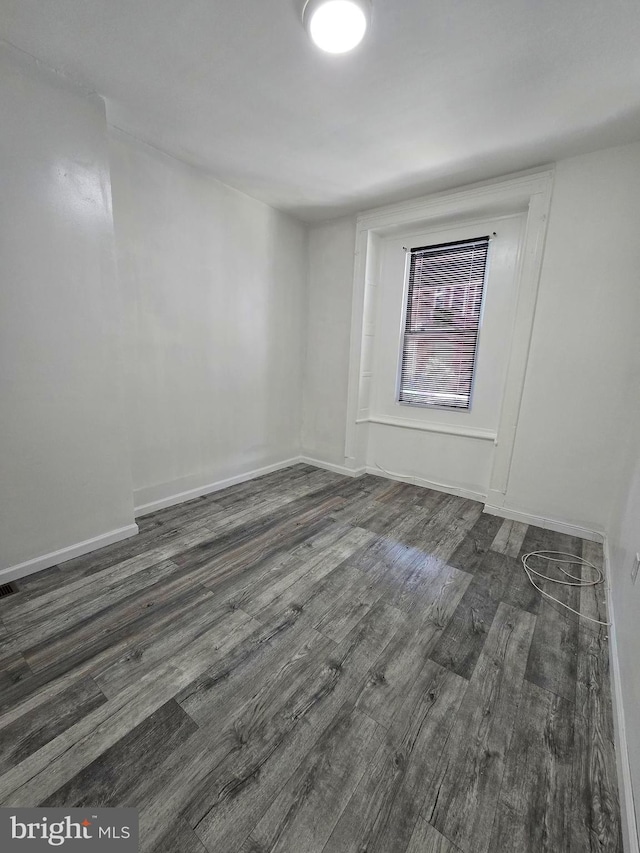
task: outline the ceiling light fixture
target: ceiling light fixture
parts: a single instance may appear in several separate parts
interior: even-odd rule
[[[307,0],[303,12],[303,21],[311,38],[318,47],[327,52],[337,54],[344,53],[353,49],[362,41],[369,23],[371,14],[371,0]]]

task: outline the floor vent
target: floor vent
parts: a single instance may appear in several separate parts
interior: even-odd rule
[[[16,586],[12,583],[6,583],[4,584],[0,584],[0,598],[8,596],[17,592]]]

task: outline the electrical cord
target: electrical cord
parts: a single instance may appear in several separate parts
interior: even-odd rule
[[[610,626],[611,622],[599,620],[581,613],[543,590],[533,579],[534,575],[542,579],[558,584],[579,587],[595,586],[604,583],[604,574],[602,570],[584,558],[566,552],[552,551],[534,551],[523,555],[522,560],[523,567],[531,584],[540,594],[567,609],[578,616],[601,625]],[[570,580],[562,580],[551,577],[533,568],[529,563],[529,559],[533,557],[538,558],[559,564],[572,565],[578,565],[582,567],[588,567],[596,573],[596,578],[592,580],[585,579],[573,575],[559,565],[560,571]],[[567,557],[572,559],[556,559],[556,556]]]
[[[415,484],[414,483],[415,478],[410,475],[405,475],[394,472],[390,472],[382,466],[375,462],[374,463],[375,467],[391,478],[394,479],[411,484]]]
[[[556,603],[580,617],[600,625],[609,627],[611,622],[599,620],[581,613],[543,590],[533,579],[534,575],[542,579],[556,584],[580,587],[596,586],[604,582],[604,574],[602,570],[584,558],[567,552],[553,551],[534,551],[523,555],[522,560],[523,567],[532,586],[543,596]],[[575,576],[558,565],[558,569],[570,580],[563,581],[546,575],[530,566],[528,560],[534,556],[551,562],[588,567],[596,573],[596,578],[592,581]],[[377,463],[374,463],[376,468],[394,479],[399,479],[404,482],[414,482],[415,478],[389,471]],[[553,555],[571,558],[569,559],[555,559]]]

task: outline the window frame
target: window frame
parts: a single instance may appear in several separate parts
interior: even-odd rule
[[[490,260],[492,239],[491,235],[484,235],[408,248],[405,248],[405,267],[402,300],[402,310],[400,328],[400,335],[396,376],[395,399],[395,405],[421,410],[428,409],[464,414],[470,414],[472,410],[477,376],[478,359],[485,306]],[[471,377],[468,406],[464,407],[433,403],[408,401],[400,399],[402,388],[402,378],[403,360],[405,343],[412,256],[416,252],[432,249],[443,248],[472,243],[487,240],[487,251],[483,274],[482,291]]]

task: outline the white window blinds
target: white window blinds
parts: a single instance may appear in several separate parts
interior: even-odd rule
[[[489,236],[472,240],[411,249],[411,255],[400,383],[399,400],[409,404],[460,409],[470,408],[489,241]]]

